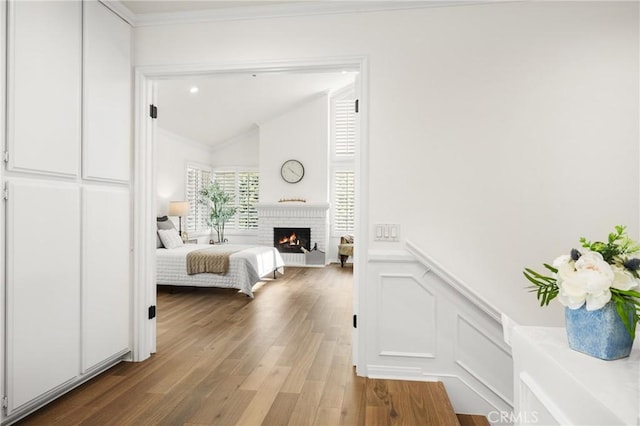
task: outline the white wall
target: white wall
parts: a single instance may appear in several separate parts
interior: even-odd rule
[[[170,133],[159,128],[156,136],[157,150],[157,216],[167,215],[170,201],[182,201],[186,199],[185,190],[186,168],[188,163],[199,164],[205,167],[212,167],[208,160],[211,156],[211,152],[207,147],[196,142],[187,140],[177,135]]]
[[[213,149],[211,157],[211,163],[214,169],[217,167],[226,167],[230,166],[237,167],[245,167],[258,168],[259,160],[259,151],[260,135],[259,128],[255,127],[249,131],[221,144],[220,146]]]
[[[595,239],[605,235],[615,224],[629,224],[632,237],[638,237],[638,103],[638,4],[630,2],[519,2],[400,11],[144,27],[136,29],[136,65],[216,63],[366,55],[369,59],[368,85],[363,105],[369,108],[369,204],[360,207],[371,223],[400,223],[400,243],[372,243],[372,249],[402,249],[404,241],[409,239],[519,323],[562,324],[560,307],[539,308],[534,296],[523,290],[527,284],[521,274],[523,266],[536,266],[570,250],[582,235]]]
[[[324,203],[328,202],[329,114],[329,96],[325,94],[311,100],[271,120],[260,125],[260,202],[267,203],[276,202],[282,198],[302,198],[309,202]],[[304,177],[300,182],[293,184],[288,183],[283,180],[280,173],[282,164],[289,159],[296,159],[304,165]]]

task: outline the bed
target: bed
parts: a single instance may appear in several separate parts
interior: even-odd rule
[[[174,248],[156,248],[156,283],[162,285],[229,288],[237,289],[248,296],[253,297],[252,287],[262,278],[278,271],[284,273],[284,261],[275,247],[226,244],[216,245],[194,244],[185,244]],[[223,274],[211,273],[199,273],[191,275],[187,275],[187,254],[192,251],[204,249],[223,252],[233,252],[229,257],[229,264],[227,272]]]

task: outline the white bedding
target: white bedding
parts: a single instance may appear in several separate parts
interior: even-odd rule
[[[276,270],[283,272],[284,262],[278,251],[273,247],[224,244],[219,246],[215,245],[186,244],[174,249],[160,248],[156,250],[156,283],[162,285],[209,287],[234,288],[253,298],[252,288],[260,279]],[[226,274],[220,274],[204,273],[191,275],[187,275],[186,261],[187,253],[196,250],[210,248],[217,249],[224,252],[235,251],[229,258],[229,269]]]

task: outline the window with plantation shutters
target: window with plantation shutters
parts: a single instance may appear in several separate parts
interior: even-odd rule
[[[335,157],[353,156],[355,152],[355,99],[348,97],[349,98],[335,100],[334,124],[335,128],[334,133],[334,153]]]
[[[258,213],[254,206],[258,202],[259,188],[258,172],[238,172],[238,209],[237,216],[239,229],[258,229]]]
[[[356,136],[356,119],[357,115],[355,107],[356,102],[353,87],[349,87],[335,94],[331,99],[331,207],[331,233],[334,238],[347,234],[352,234],[355,230],[355,164]]]
[[[258,172],[252,171],[217,171],[213,174],[215,180],[225,192],[233,195],[233,204],[238,209],[233,219],[226,223],[225,229],[248,230],[255,230],[258,226],[258,218],[257,211],[253,206],[258,202],[259,194],[259,176]]]
[[[189,203],[189,213],[186,219],[186,231],[193,231],[204,230],[209,227],[207,222],[209,213],[209,209],[207,205],[199,202],[200,198],[199,191],[211,182],[211,171],[195,166],[187,166],[187,173],[186,196]]]
[[[355,173],[351,170],[339,170],[334,173],[334,197],[333,227],[334,231],[343,233],[348,232],[353,232],[355,227]]]

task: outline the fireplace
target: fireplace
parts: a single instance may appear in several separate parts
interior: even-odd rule
[[[306,249],[309,252],[311,245],[311,228],[283,228],[278,227],[273,228],[274,242],[274,246],[282,253],[304,253]]]

